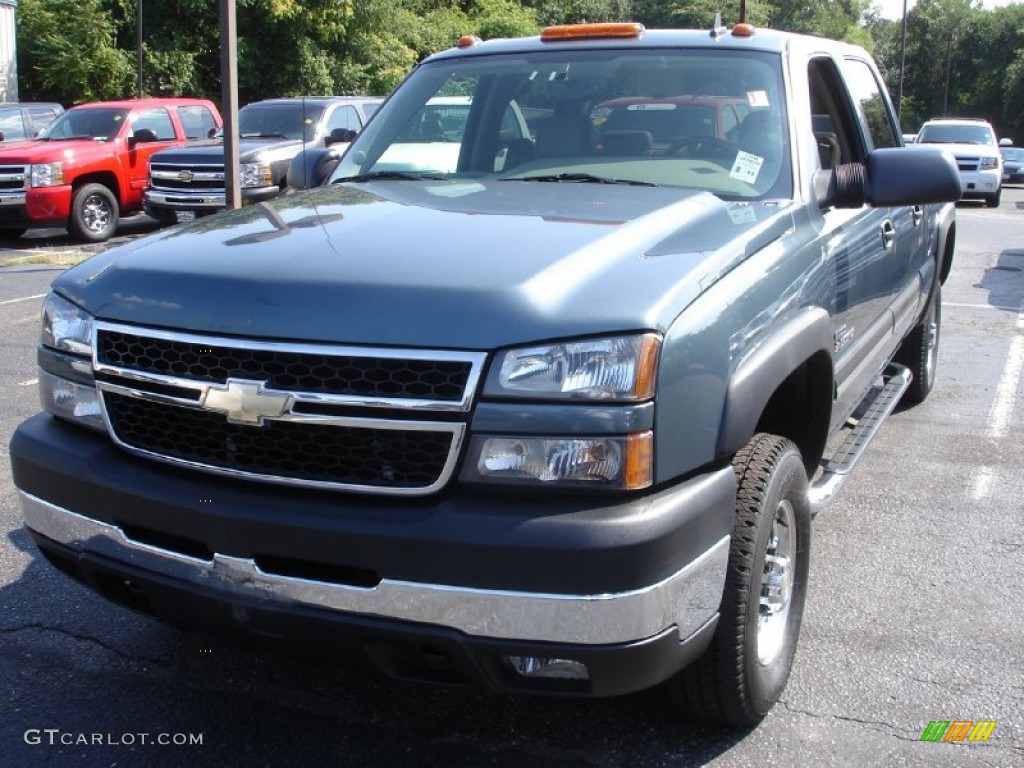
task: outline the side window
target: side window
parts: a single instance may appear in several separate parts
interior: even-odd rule
[[[857,106],[859,117],[863,125],[870,144],[869,149],[893,147],[899,146],[896,127],[891,120],[891,113],[886,95],[867,63],[859,59],[845,59],[841,65]]]
[[[16,109],[4,110],[0,112],[0,131],[2,131],[4,141],[10,141],[21,140],[27,138],[20,110]]]
[[[854,114],[850,96],[833,60],[827,56],[810,61],[808,76],[810,95],[812,129],[816,140],[820,167],[824,169],[830,169],[842,164],[861,162],[866,158],[866,149],[860,138],[859,120]]]
[[[30,127],[30,134],[34,136],[56,118],[58,112],[53,108],[32,107],[27,110],[28,114],[28,120]]]
[[[197,105],[179,107],[177,111],[185,132],[186,138],[191,139],[200,139],[209,137],[210,133],[218,127],[211,111],[205,106]]]
[[[156,135],[158,141],[171,141],[176,138],[171,118],[167,110],[163,108],[153,108],[141,112],[136,118],[132,126],[132,132],[142,129],[151,129]]]
[[[358,131],[361,129],[361,125],[358,114],[353,106],[347,105],[343,105],[336,108],[329,117],[326,129],[326,135],[330,135],[335,129],[342,129]]]

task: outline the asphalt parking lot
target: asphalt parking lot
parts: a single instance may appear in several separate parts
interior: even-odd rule
[[[0,672],[6,705],[0,728],[0,764],[24,766],[189,766],[288,765],[543,768],[710,766],[1024,766],[1024,621],[1018,598],[1024,538],[1024,298],[1024,189],[1006,189],[998,210],[967,203],[959,208],[958,257],[944,292],[940,369],[935,389],[924,405],[896,412],[835,504],[815,520],[807,611],[792,679],[780,705],[754,730],[734,732],[677,717],[658,691],[610,700],[504,698],[387,680],[337,654],[313,661],[187,633],[117,608],[69,580],[42,560],[23,530],[6,452],[15,425],[36,411],[34,350],[41,297],[62,266],[30,264],[0,268],[0,399]],[[920,740],[930,721],[995,721],[988,742],[933,743]],[[79,249],[56,229],[0,244],[0,258]],[[123,225],[110,247],[145,234],[156,225],[143,217]]]

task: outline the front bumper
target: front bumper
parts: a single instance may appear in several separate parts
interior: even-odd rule
[[[127,455],[104,438],[40,414],[19,427],[11,443],[12,462],[27,525],[43,552],[64,570],[121,603],[201,627],[288,637],[295,622],[336,635],[358,637],[366,651],[391,634],[428,645],[443,636],[447,654],[470,660],[461,672],[488,688],[517,688],[524,681],[495,672],[503,655],[552,655],[586,662],[591,677],[584,693],[610,695],[649,687],[679,670],[706,646],[716,621],[728,557],[735,482],[729,467],[639,499],[621,496],[617,501],[539,498],[510,501],[457,492],[445,498],[414,502],[266,487],[170,468]]]
[[[1001,185],[1001,171],[994,169],[981,171],[961,171],[962,193],[962,199],[985,199],[993,197],[999,192]]]
[[[151,216],[154,212],[167,211],[188,211],[201,215],[223,210],[226,206],[226,196],[223,190],[212,190],[178,193],[148,188],[143,193],[143,208]],[[241,190],[242,204],[249,205],[276,197],[280,194],[280,188],[276,186],[271,187],[245,188]]]
[[[70,214],[70,203],[73,189],[69,186],[60,186],[35,188],[0,194],[0,226],[13,227],[37,227],[54,225],[65,226]]]

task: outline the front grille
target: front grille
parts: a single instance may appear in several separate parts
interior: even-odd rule
[[[419,495],[439,490],[452,475],[467,426],[467,416],[484,361],[483,353],[407,350],[269,342],[152,331],[100,321],[96,325],[96,377],[113,438],[132,453],[205,470],[273,482],[398,495]]]
[[[392,429],[358,428],[269,421],[257,428],[227,423],[221,414],[189,408],[170,406],[142,399],[107,392],[104,396],[106,410],[112,427],[121,441],[130,447],[180,461],[262,476],[312,482],[383,488],[425,488],[434,483],[441,474],[452,446],[452,433]]]
[[[22,165],[0,165],[0,191],[13,191],[26,189],[27,168]]]
[[[158,163],[151,163],[150,167],[151,187],[158,189],[172,191],[196,191],[221,190],[225,188],[224,176],[225,174],[223,165],[201,165]]]
[[[186,378],[197,381],[224,383],[231,377],[263,381],[272,389],[369,397],[413,398],[457,402],[463,397],[471,369],[470,362],[344,355],[322,352],[299,352],[285,349],[233,347],[144,336],[105,330],[99,334],[98,357],[101,363],[132,370]]]
[[[961,171],[965,171],[970,172],[977,171],[980,163],[980,158],[976,157],[962,157],[958,156],[956,159],[958,168]]]

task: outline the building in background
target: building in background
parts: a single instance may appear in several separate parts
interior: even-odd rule
[[[0,0],[0,101],[9,102],[18,101],[18,84],[16,58],[15,23],[17,0]]]

